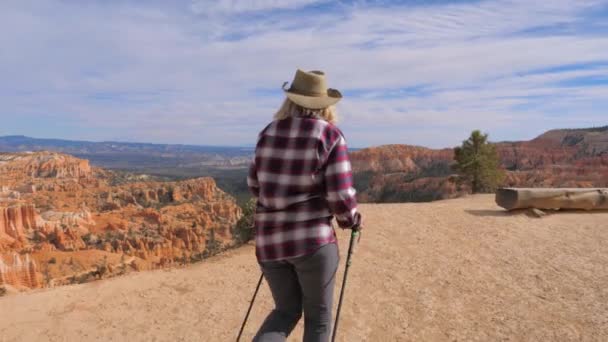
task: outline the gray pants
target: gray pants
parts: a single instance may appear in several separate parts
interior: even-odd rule
[[[304,342],[322,342],[329,341],[331,334],[333,292],[339,259],[337,244],[332,243],[319,248],[316,252],[300,257],[278,261],[262,262],[261,267],[265,278],[270,288],[275,304],[275,308],[267,317],[254,338],[255,342],[266,342],[285,341],[287,337],[296,326],[304,310]]]

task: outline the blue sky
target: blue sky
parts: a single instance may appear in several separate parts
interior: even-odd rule
[[[262,0],[139,1],[7,0],[0,7],[0,134],[99,141],[106,140],[240,146],[253,144],[259,130],[265,126],[282,101],[281,83],[291,80],[296,68],[326,70],[330,86],[341,90],[345,96],[338,106],[342,127],[350,146],[359,147],[398,143],[437,147],[455,146],[475,128],[489,133],[492,140],[524,140],[553,128],[600,126],[608,124],[608,0],[384,1]]]

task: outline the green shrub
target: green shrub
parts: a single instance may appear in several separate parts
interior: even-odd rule
[[[256,206],[256,199],[252,198],[241,207],[243,214],[242,216],[232,230],[233,240],[237,245],[245,243],[252,239],[254,230],[254,218]]]
[[[222,246],[221,242],[216,240],[215,235],[215,231],[212,227],[208,233],[205,249],[202,254],[202,257],[205,258],[216,254],[222,251]]]

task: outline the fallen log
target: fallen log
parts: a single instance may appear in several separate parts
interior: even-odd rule
[[[532,208],[541,209],[580,209],[587,210],[608,209],[608,189],[596,188],[501,188],[497,190],[495,200],[498,205],[507,210]]]

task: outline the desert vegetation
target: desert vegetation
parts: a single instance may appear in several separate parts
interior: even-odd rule
[[[488,134],[482,134],[479,130],[475,130],[467,140],[463,141],[462,146],[454,148],[454,159],[456,162],[453,166],[454,170],[460,174],[459,181],[467,182],[470,186],[472,193],[493,192],[503,181],[505,176],[504,172],[501,168],[498,154],[495,146],[488,141]]]

